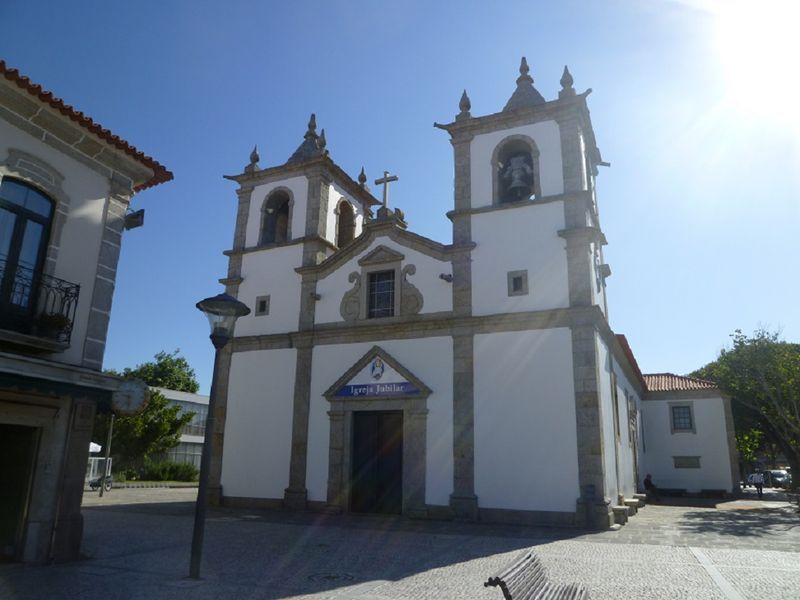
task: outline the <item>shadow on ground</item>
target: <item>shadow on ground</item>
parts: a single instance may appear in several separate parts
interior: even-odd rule
[[[706,510],[698,511],[688,511],[684,513],[678,525],[682,531],[693,533],[712,533],[739,537],[762,538],[783,535],[790,532],[800,533],[800,515],[790,507],[761,507],[750,505],[741,505],[740,509],[733,507],[715,511]]]

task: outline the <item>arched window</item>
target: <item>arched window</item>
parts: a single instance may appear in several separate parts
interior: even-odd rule
[[[5,319],[13,319],[29,315],[35,309],[36,291],[41,277],[54,209],[53,201],[37,189],[19,180],[4,178],[0,184],[0,313]]]
[[[524,201],[541,195],[539,180],[538,150],[532,139],[526,136],[518,135],[513,135],[502,141],[496,148],[492,158],[493,180],[493,204],[501,204]]]
[[[353,209],[349,202],[342,200],[338,207],[338,222],[336,240],[337,247],[342,247],[353,240],[355,236],[355,214]]]
[[[261,245],[282,243],[288,241],[289,237],[290,207],[291,200],[288,192],[284,190],[276,190],[270,194],[264,203],[263,210],[261,237]]]

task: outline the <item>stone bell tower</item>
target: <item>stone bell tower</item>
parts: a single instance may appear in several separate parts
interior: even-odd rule
[[[557,99],[547,101],[536,88],[526,60],[522,57],[515,89],[501,112],[473,117],[469,98],[464,90],[454,122],[434,125],[449,132],[454,150],[454,210],[447,213],[453,224],[453,244],[467,248],[453,260],[453,311],[461,317],[519,319],[519,327],[569,330],[574,376],[570,392],[552,402],[573,402],[576,415],[578,466],[576,521],[601,528],[614,521],[608,499],[616,493],[609,486],[603,455],[601,402],[598,390],[599,364],[598,333],[606,324],[605,279],[611,272],[602,259],[603,234],[599,223],[594,184],[598,166],[604,164],[597,148],[586,99],[591,90],[576,94],[570,72],[565,66]],[[473,449],[474,377],[454,377],[454,400],[458,426],[454,436],[464,439],[462,456],[456,449],[454,506],[461,505],[467,517],[474,492],[470,487],[475,467]],[[472,332],[453,337],[456,360],[472,365],[476,337]]]

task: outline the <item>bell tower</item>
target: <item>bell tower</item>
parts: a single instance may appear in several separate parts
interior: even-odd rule
[[[605,281],[611,271],[601,258],[605,238],[600,227],[595,191],[597,167],[604,164],[596,144],[586,98],[591,92],[576,93],[570,72],[565,66],[557,99],[547,101],[536,88],[526,60],[522,57],[515,89],[502,111],[484,116],[472,116],[470,99],[464,90],[454,122],[434,125],[448,132],[454,149],[454,209],[448,215],[453,224],[453,244],[464,249],[453,258],[453,310],[460,317],[516,320],[518,327],[559,332],[571,349],[574,379],[568,393],[554,403],[573,396],[578,450],[577,524],[606,528],[613,520],[609,497],[612,493],[605,472],[599,379],[598,331],[607,324]],[[455,488],[451,504],[455,512],[467,516],[477,502],[475,491],[474,419],[481,407],[474,407],[474,377],[454,376],[455,434]],[[458,360],[473,363],[477,334],[454,335],[454,352]],[[543,325],[531,325],[541,318]]]

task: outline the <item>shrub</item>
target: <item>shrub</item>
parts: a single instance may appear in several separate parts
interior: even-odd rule
[[[195,481],[198,479],[199,471],[193,464],[187,463],[178,463],[169,461],[157,462],[146,460],[142,469],[140,478],[145,480],[158,481]]]

